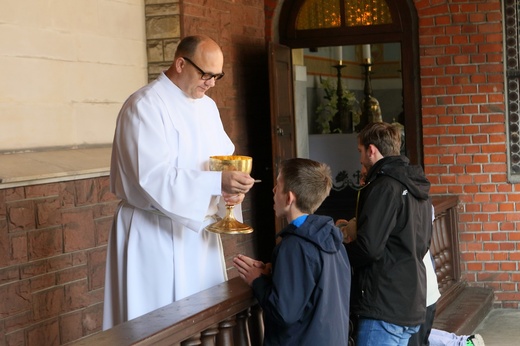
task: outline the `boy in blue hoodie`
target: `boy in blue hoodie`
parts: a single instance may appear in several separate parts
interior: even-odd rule
[[[302,346],[307,345],[348,345],[349,321],[349,308],[351,277],[349,260],[342,242],[343,236],[330,217],[312,214],[328,195],[332,186],[330,168],[326,165],[309,159],[293,158],[282,162],[274,190],[274,209],[277,217],[284,217],[288,224],[278,235],[281,239],[273,251],[272,261],[269,265],[240,254],[234,258],[234,264],[241,278],[253,288],[254,294],[263,310],[265,331],[264,338],[264,345]]]

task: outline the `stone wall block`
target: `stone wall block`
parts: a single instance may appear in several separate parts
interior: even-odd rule
[[[76,266],[63,270],[60,271],[56,273],[56,281],[57,285],[60,285],[73,282],[74,281],[83,279],[88,276],[87,275],[87,265],[84,265],[80,266]]]
[[[148,39],[160,39],[178,37],[180,36],[180,29],[179,18],[178,14],[173,16],[163,17],[155,17],[147,18],[146,23],[146,30]]]
[[[64,241],[64,252],[70,252],[93,247],[95,243],[93,213],[91,208],[83,208],[78,210],[68,211],[63,213]]]
[[[148,16],[166,16],[177,15],[180,13],[179,8],[179,4],[177,3],[163,3],[165,4],[149,5],[145,6],[145,15]]]
[[[99,203],[92,206],[93,214],[94,219],[96,219],[108,217],[113,217],[118,206],[119,202],[119,200],[113,200],[113,201],[105,203]]]
[[[75,311],[65,315],[60,316],[59,321],[60,329],[60,339],[61,343],[65,343],[73,341],[78,339],[83,336],[82,316],[83,315],[81,311]]]
[[[28,326],[33,322],[33,318],[32,311],[26,311],[22,313],[15,314],[11,317],[6,318],[4,323],[5,333],[11,335],[18,334],[14,332]]]
[[[63,234],[61,226],[57,228],[45,229],[28,232],[27,239],[28,237],[28,256],[29,260],[35,260],[54,256],[63,253]]]
[[[25,334],[23,330],[22,330],[17,331],[17,332],[6,335],[6,346],[15,346],[26,345],[25,338]]]
[[[144,0],[145,6],[161,4],[171,4],[169,3],[175,4],[179,4],[180,2],[180,0]]]
[[[103,219],[99,219],[95,220],[96,238],[95,237],[96,246],[100,246],[105,245],[108,243],[109,234],[112,227],[113,222],[113,218],[101,218]]]
[[[10,234],[9,237],[9,243],[10,247],[9,251],[10,257],[10,264],[12,265],[17,264],[26,263],[28,258],[27,237],[27,232],[18,232],[20,233]]]
[[[5,189],[5,200],[6,202],[19,201],[25,199],[25,191],[24,187],[17,187],[13,188]]]
[[[59,184],[60,190],[60,201],[62,208],[71,208],[75,206],[75,193],[74,182],[72,181],[67,181],[69,182],[64,182]]]
[[[106,256],[106,251],[103,247],[103,249],[95,249],[88,252],[88,269],[89,285],[88,289],[91,290],[98,289],[104,287],[105,278]]]
[[[72,253],[72,265],[77,266],[77,265],[86,264],[87,262],[87,256],[85,252],[83,251],[79,252],[76,252]]]
[[[57,184],[43,184],[39,185],[35,185],[27,186],[25,188],[25,197],[28,198],[37,198],[54,196],[58,196],[60,191],[59,185]]]
[[[101,304],[103,304],[104,300],[104,288],[99,288],[101,289],[96,289],[88,292],[89,301],[90,305]]]
[[[103,315],[103,304],[101,303],[90,306],[83,311],[83,318],[82,322],[83,328],[85,335],[91,334],[101,330]]]
[[[59,324],[57,318],[51,320],[40,323],[32,327],[27,330],[27,345],[35,345],[56,346],[60,345],[59,332]]]
[[[20,268],[20,278],[23,279],[29,278],[35,276],[44,274],[48,272],[47,270],[47,266],[48,266],[47,260],[42,260],[38,261],[32,262],[22,265]]]
[[[78,309],[87,307],[89,304],[89,299],[87,285],[88,285],[86,277],[85,279],[78,281],[73,282],[69,284],[65,285],[64,290],[65,295],[64,304],[65,311],[72,311]]]
[[[19,272],[19,268],[15,266],[11,266],[9,267],[0,269],[0,285],[2,285],[12,281],[19,280],[20,276]]]
[[[65,254],[63,254],[59,256],[55,256],[47,259],[46,262],[46,268],[48,272],[57,271],[58,271],[69,268],[73,266],[73,256],[69,253]]]
[[[61,225],[61,205],[59,197],[51,199],[42,199],[34,201],[36,212],[36,228],[43,228],[56,225]]]
[[[95,181],[96,186],[97,184],[98,197],[98,201],[101,202],[106,202],[115,200],[115,196],[110,190],[110,179],[107,177],[102,177]]]
[[[28,246],[27,251],[29,260],[33,261],[38,259],[50,257],[63,253],[63,233],[60,225],[58,228],[54,228],[32,231],[27,233],[27,242]]]
[[[147,53],[148,61],[152,63],[155,62],[160,62],[164,61],[163,40],[150,40],[148,41],[147,42]]]
[[[34,317],[36,321],[42,320],[57,316],[63,311],[64,301],[64,290],[63,286],[56,286],[46,290],[40,291],[33,293],[33,298],[32,300],[34,313]]]
[[[22,201],[14,202],[7,204],[7,212],[8,226],[9,232],[34,229],[35,227],[35,209],[33,200],[26,200]]]
[[[162,62],[164,63],[152,64],[150,65],[148,69],[148,72],[151,78],[155,79],[161,72],[169,68],[171,64],[171,62]]]
[[[10,252],[9,241],[10,237],[8,233],[7,223],[7,219],[0,219],[0,268],[6,267],[10,261]]]
[[[79,180],[74,182],[75,194],[75,206],[81,206],[93,204],[98,202],[98,192],[97,185],[94,180],[90,179]]]
[[[165,62],[169,62],[170,64],[173,62],[176,49],[180,40],[178,39],[167,39],[166,41],[165,39],[163,43],[164,47],[164,60]]]
[[[56,273],[53,272],[42,275],[39,275],[31,278],[28,280],[30,285],[30,291],[32,292],[44,290],[52,287],[56,285]]]
[[[7,190],[3,189],[1,190],[0,191],[0,220],[3,219],[5,219],[7,215],[6,212],[6,191]]]
[[[2,303],[0,306],[0,318],[5,318],[5,317],[14,315],[31,309],[31,297],[29,287],[29,281],[24,280],[0,286],[0,295]]]

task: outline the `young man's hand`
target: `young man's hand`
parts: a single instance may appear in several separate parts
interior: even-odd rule
[[[357,236],[357,223],[356,218],[353,218],[349,221],[348,221],[344,219],[339,219],[336,221],[336,225],[341,231],[343,235],[343,242],[346,243],[356,240]]]
[[[270,263],[266,264],[260,261],[255,260],[247,256],[240,254],[232,260],[239,273],[239,275],[250,287],[254,280],[262,275],[270,275],[272,267]]]

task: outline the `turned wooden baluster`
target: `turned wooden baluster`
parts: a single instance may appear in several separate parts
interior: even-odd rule
[[[202,346],[215,346],[216,344],[216,336],[217,336],[219,332],[217,324],[205,330],[201,333],[201,336]]]
[[[197,335],[194,335],[188,339],[185,340],[181,342],[181,346],[197,346],[201,345],[201,343],[200,334],[195,334]]]
[[[252,346],[263,346],[264,328],[262,310],[260,306],[257,304],[250,308],[250,313],[251,317],[249,318],[249,322],[250,340]]]
[[[235,345],[240,346],[251,346],[250,339],[248,324],[248,320],[250,316],[249,309],[246,309],[236,315],[236,325],[234,329],[234,341]]]
[[[217,336],[217,346],[234,346],[233,333],[233,328],[236,326],[235,317],[233,316],[219,323],[219,332]]]

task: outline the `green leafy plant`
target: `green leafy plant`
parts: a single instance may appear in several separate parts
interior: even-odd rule
[[[316,121],[322,134],[335,133],[343,133],[341,127],[330,128],[338,111],[337,80],[330,78],[320,79],[320,85],[324,91],[324,101],[317,107],[316,112],[317,117]],[[357,100],[353,92],[343,88],[343,94],[340,101],[342,103],[343,109],[352,114],[353,125],[359,122],[359,118],[361,111]]]

